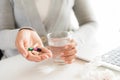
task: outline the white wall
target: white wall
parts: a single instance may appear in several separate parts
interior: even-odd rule
[[[98,35],[97,39],[99,43],[104,46],[105,45],[113,46],[117,44],[119,42],[120,44],[120,0],[90,0],[92,8],[93,8],[94,14],[96,18],[99,25],[98,24],[99,28],[98,34],[97,37]]]

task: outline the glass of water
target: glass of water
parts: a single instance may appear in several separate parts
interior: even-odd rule
[[[61,53],[64,52],[64,46],[66,46],[70,41],[70,33],[66,31],[62,31],[64,32],[58,32],[54,33],[56,32],[50,33],[47,35],[48,40],[48,44],[50,48],[50,50],[51,50],[53,54],[53,58],[54,62],[58,63],[59,64],[66,64],[63,62],[65,61],[61,59]]]

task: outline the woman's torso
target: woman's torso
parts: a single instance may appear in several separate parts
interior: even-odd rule
[[[72,9],[74,5],[74,0],[13,0],[14,6],[13,5],[15,19],[18,27],[27,26],[31,26],[36,29],[39,34],[42,35],[49,33],[47,32],[58,31],[69,30],[73,28],[74,24],[74,23],[72,24],[73,21],[70,21],[74,19],[71,19],[71,15],[72,13],[73,17],[75,17]],[[77,27],[75,23],[76,28],[78,28],[78,25]]]

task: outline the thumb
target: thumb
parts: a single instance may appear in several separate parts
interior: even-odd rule
[[[25,47],[23,42],[19,42],[18,45],[18,51],[25,57],[27,57],[28,53],[27,49]]]
[[[26,57],[28,56],[28,49],[31,45],[32,44],[28,41],[25,41],[23,45],[21,44],[23,52],[23,56]]]

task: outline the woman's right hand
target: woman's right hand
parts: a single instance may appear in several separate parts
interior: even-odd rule
[[[38,32],[32,31],[34,30],[23,29],[19,31],[16,38],[16,42],[15,43],[18,50],[25,58],[31,61],[33,61],[37,62],[41,61],[45,59],[47,59],[51,57],[52,57],[52,52],[48,49],[43,46],[42,41],[37,33]],[[28,51],[28,47],[29,49],[31,47],[35,48],[33,47],[37,48],[35,47],[40,48],[41,48],[42,51],[38,53],[41,55],[34,55],[39,52],[33,51]]]

